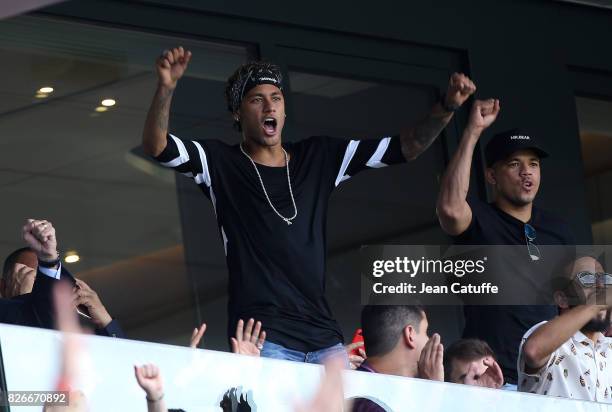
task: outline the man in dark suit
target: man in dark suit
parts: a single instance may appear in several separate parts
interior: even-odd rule
[[[98,335],[118,337],[125,337],[117,321],[111,318],[98,296],[86,283],[73,277],[62,265],[57,249],[55,230],[50,222],[43,220],[35,220],[29,219],[23,227],[23,238],[29,246],[17,250],[10,254],[5,261],[0,286],[0,292],[4,299],[0,299],[0,322],[29,326],[54,328],[52,289],[60,281],[69,282],[74,291],[75,303],[81,307],[81,316],[88,318],[87,322],[93,325]]]

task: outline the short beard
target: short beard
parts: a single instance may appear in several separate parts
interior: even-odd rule
[[[598,332],[605,333],[612,324],[612,310],[608,309],[604,318],[600,319],[595,318],[590,320],[582,329],[582,331],[587,332]]]
[[[516,197],[503,195],[507,202],[511,204],[516,207],[523,207],[528,205],[532,203],[533,202],[533,198],[529,200],[524,200],[517,196]]]

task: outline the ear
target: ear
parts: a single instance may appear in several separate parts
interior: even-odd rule
[[[240,122],[240,110],[237,110],[237,111],[233,113],[233,117],[236,122]]]
[[[411,349],[415,349],[416,348],[416,344],[415,340],[416,336],[416,332],[412,325],[407,325],[403,330],[402,337],[406,346],[407,346]]]
[[[562,309],[566,309],[569,308],[569,302],[568,298],[564,292],[560,291],[556,291],[553,295],[555,303],[556,303],[558,307]]]
[[[490,184],[494,186],[496,185],[495,170],[491,167],[487,167],[485,171],[485,175],[486,181]]]

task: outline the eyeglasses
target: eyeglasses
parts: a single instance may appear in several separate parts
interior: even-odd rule
[[[533,243],[536,238],[536,230],[529,224],[524,224],[524,232],[526,239],[527,249],[530,257],[532,261],[536,261],[541,258],[541,254],[537,246]]]
[[[612,274],[602,272],[598,273],[589,272],[585,271],[583,272],[579,272],[576,277],[583,287],[594,287],[598,282],[598,277],[600,283],[607,287],[612,287]]]

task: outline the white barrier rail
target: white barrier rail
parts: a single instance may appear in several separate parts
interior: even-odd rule
[[[84,392],[92,412],[127,411],[147,411],[144,392],[137,386],[132,365],[155,363],[160,367],[164,381],[167,408],[180,408],[189,412],[204,411],[221,411],[219,404],[228,389],[239,387],[241,393],[246,394],[252,411],[267,412],[292,411],[296,401],[310,398],[317,389],[322,371],[320,366],[268,359],[248,357],[221,352],[87,335],[81,337],[83,350],[80,357],[81,379],[75,387]],[[366,397],[376,400],[388,410],[396,411],[513,412],[520,411],[557,412],[561,411],[592,412],[611,412],[612,407],[603,404],[421,380],[360,372],[346,371],[344,375],[345,398]],[[2,368],[8,391],[53,391],[60,361],[61,334],[54,331],[0,324],[0,347],[3,361]],[[11,406],[11,411],[41,411],[41,407]]]

